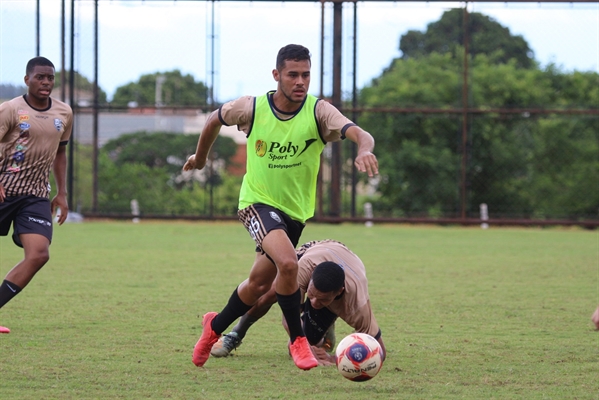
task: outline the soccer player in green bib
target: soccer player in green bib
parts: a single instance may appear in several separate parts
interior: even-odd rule
[[[348,138],[357,144],[357,156],[354,162],[357,169],[371,177],[378,173],[378,162],[373,152],[374,138],[355,124],[329,103],[308,94],[310,81],[311,57],[308,49],[301,45],[291,44],[280,49],[272,75],[278,88],[259,97],[245,96],[226,103],[209,115],[199,138],[196,154],[189,157],[182,170],[204,169],[210,149],[222,126],[236,126],[247,136],[247,158],[246,171],[240,192],[238,216],[256,243],[256,257],[248,278],[234,290],[227,304],[220,313],[208,312],[202,317],[203,332],[194,349],[192,360],[197,367],[203,366],[209,357],[212,346],[226,329],[239,317],[245,314],[274,283],[277,300],[289,329],[289,352],[298,368],[308,370],[318,365],[303,331],[300,316],[301,297],[297,279],[298,261],[295,250],[306,221],[314,215],[316,196],[316,183],[321,154],[327,143]]]

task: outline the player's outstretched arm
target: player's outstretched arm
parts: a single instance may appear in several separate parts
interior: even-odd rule
[[[208,117],[199,139],[195,155],[190,156],[183,167],[183,171],[189,171],[195,169],[200,169],[204,168],[209,152],[219,133],[222,124],[218,116],[218,110],[214,110]]]
[[[378,168],[378,161],[376,157],[373,153],[375,143],[373,136],[358,126],[355,125],[348,128],[346,132],[346,137],[354,142],[358,145],[357,154],[354,164],[359,171],[367,173],[369,177],[373,177],[379,173]]]

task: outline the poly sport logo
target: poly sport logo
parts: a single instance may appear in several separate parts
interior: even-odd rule
[[[267,143],[261,140],[258,140],[255,145],[255,150],[256,154],[260,157],[262,157],[266,154],[267,144]]]
[[[270,161],[277,161],[286,160],[300,155],[306,151],[318,139],[306,139],[302,150],[300,152],[300,145],[296,145],[291,142],[284,143],[274,142],[268,143],[262,140],[257,140],[255,144],[255,152],[258,157],[264,157],[268,152],[268,157]]]

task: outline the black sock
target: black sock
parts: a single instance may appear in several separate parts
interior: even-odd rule
[[[20,292],[22,289],[18,286],[6,280],[4,280],[0,286],[0,308],[1,308]]]
[[[243,315],[252,308],[252,305],[247,305],[240,299],[236,288],[230,297],[228,303],[218,315],[212,320],[212,328],[215,333],[220,334],[226,330],[237,318]]]
[[[237,333],[240,340],[244,338],[246,334],[249,329],[255,322],[259,320],[259,318],[253,316],[246,313],[246,314],[242,316],[238,323],[234,326],[233,331]]]
[[[288,326],[291,343],[293,343],[297,337],[301,337],[305,336],[301,325],[300,314],[301,295],[299,288],[296,292],[290,295],[282,295],[276,292],[277,299]]]

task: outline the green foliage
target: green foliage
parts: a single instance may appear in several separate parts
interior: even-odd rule
[[[93,93],[93,83],[87,78],[79,73],[80,72],[75,71],[75,77],[74,75],[75,83],[75,88],[80,91],[84,91],[89,93]],[[98,87],[98,103],[102,105],[107,103],[107,95],[105,91]],[[60,88],[63,81],[61,71],[56,71],[55,85],[55,89]],[[70,71],[65,71],[65,77],[64,81],[65,86],[68,86],[70,81]]]
[[[549,217],[555,215],[562,215],[572,218],[578,218],[582,216],[597,215],[599,203],[599,126],[598,120],[590,121],[586,118],[554,118],[539,121],[539,133],[535,140],[535,150],[531,164],[531,173],[535,178],[530,180],[530,186],[525,189],[525,193],[531,203],[536,215],[540,217]]]
[[[226,168],[236,151],[236,145],[232,139],[222,136],[218,136],[212,151],[213,160],[222,160],[223,168],[212,170],[210,175],[200,182],[185,178],[180,170],[188,156],[195,153],[198,140],[198,136],[162,132],[150,133],[143,131],[121,136],[106,143],[101,150],[99,161],[98,207],[102,212],[119,213],[129,213],[131,210],[130,201],[136,199],[143,214],[175,215],[235,215],[237,208],[237,200],[241,179],[227,176]]]
[[[119,107],[126,107],[130,102],[134,102],[140,106],[156,106],[156,90],[157,80],[160,75],[166,78],[162,84],[162,105],[167,106],[197,106],[206,105],[208,89],[203,82],[196,82],[192,75],[183,75],[179,69],[162,73],[158,72],[152,74],[142,75],[138,82],[133,82],[117,88],[112,100],[111,105]]]
[[[533,216],[578,218],[596,217],[599,206],[599,188],[591,183],[599,179],[599,154],[597,150],[599,123],[597,117],[580,117],[532,116],[525,114],[500,115],[491,113],[471,116],[468,122],[468,157],[467,164],[468,196],[467,213],[477,217],[479,203],[488,203],[494,216],[529,217]],[[462,151],[461,145],[462,125],[461,117],[439,114],[397,114],[368,112],[360,117],[360,125],[375,135],[382,179],[379,189],[382,197],[376,201],[375,211],[393,216],[416,215],[434,216],[440,211],[446,215],[454,215],[459,210],[460,196],[459,192]],[[469,101],[472,108],[564,107],[575,108],[599,103],[599,74],[575,72],[569,75],[550,65],[546,70],[519,68],[514,60],[498,65],[489,56],[482,54],[471,60]],[[428,107],[459,106],[461,97],[461,61],[448,54],[433,53],[427,56],[396,60],[390,68],[361,93],[361,102],[370,108],[413,106]]]
[[[513,59],[519,68],[529,68],[535,65],[532,51],[523,37],[511,35],[509,29],[496,22],[491,18],[480,13],[473,12],[468,15],[469,54],[474,56],[485,54],[491,57],[495,63],[506,63]],[[444,54],[448,53],[455,57],[460,53],[456,50],[464,44],[464,13],[462,8],[448,10],[442,15],[440,20],[429,24],[426,32],[414,31],[409,31],[401,37],[399,48],[402,52],[402,59],[416,58],[429,55],[434,52]]]

